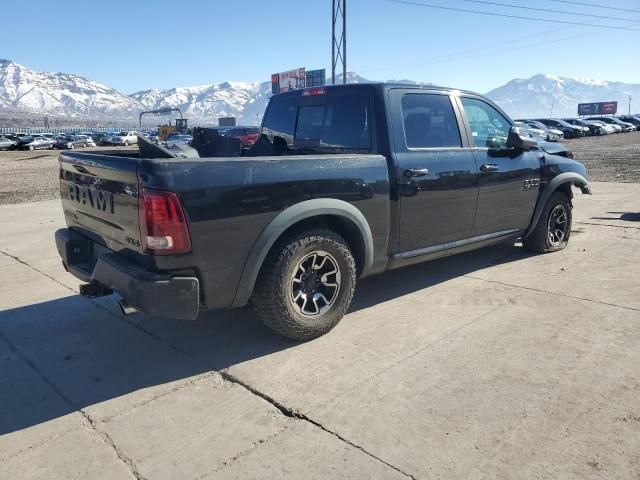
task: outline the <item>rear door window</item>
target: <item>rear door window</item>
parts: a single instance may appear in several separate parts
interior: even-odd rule
[[[455,114],[450,99],[447,95],[425,94],[407,94],[402,97],[402,111],[405,139],[407,148],[439,148],[462,147],[460,133]]]

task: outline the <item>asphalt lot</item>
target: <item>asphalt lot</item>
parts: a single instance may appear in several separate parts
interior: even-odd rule
[[[0,205],[51,199],[59,197],[58,170],[57,159],[60,151],[40,150],[32,152],[27,151],[17,152],[0,151]],[[609,182],[631,182],[640,183],[640,132],[601,136],[562,141],[574,151],[575,159],[582,161],[587,168],[592,181]],[[127,149],[135,151],[137,147],[97,147],[80,150],[84,152],[100,152],[106,150],[122,150]]]
[[[195,322],[164,321],[141,315],[122,317],[113,296],[90,301],[76,296],[78,282],[62,269],[52,238],[64,220],[57,200],[0,206],[0,467],[0,478],[134,478],[138,479],[287,478],[429,479],[433,478],[566,479],[640,479],[640,184],[595,183],[593,197],[576,194],[572,238],[566,251],[534,257],[517,246],[502,245],[361,280],[351,311],[332,333],[304,345],[284,340],[264,328],[248,309],[207,313]]]

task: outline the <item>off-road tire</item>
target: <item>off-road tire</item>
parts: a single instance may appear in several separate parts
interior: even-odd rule
[[[529,250],[538,253],[549,253],[563,250],[567,245],[571,234],[572,218],[572,207],[569,195],[563,191],[558,190],[553,193],[546,204],[537,225],[528,237],[523,240],[523,246]],[[556,207],[562,208],[566,213],[566,224],[564,236],[561,241],[554,244],[551,240],[549,233],[549,224],[552,213]]]
[[[356,283],[356,263],[347,243],[339,234],[332,230],[320,227],[311,227],[291,234],[276,243],[265,260],[257,280],[250,303],[258,316],[264,324],[276,332],[288,338],[300,341],[306,341],[320,336],[331,330],[342,318],[350,306]],[[325,251],[336,261],[340,277],[335,299],[328,310],[314,317],[305,316],[297,310],[294,302],[291,279],[303,259],[317,251]]]

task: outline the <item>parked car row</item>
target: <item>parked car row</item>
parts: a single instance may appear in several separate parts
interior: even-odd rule
[[[43,133],[30,135],[12,134],[5,134],[0,137],[0,150],[27,150],[50,149],[71,149],[78,148],[95,147],[96,145],[90,136],[77,134],[60,134]]]
[[[89,131],[77,133],[36,133],[30,134],[22,133],[12,133],[0,134],[0,150],[26,150],[49,149],[69,149],[113,145],[117,145],[128,146],[137,144],[138,138],[138,132],[131,131],[95,132]],[[151,138],[157,138],[157,132],[146,132],[142,134]]]
[[[519,126],[524,126],[528,132],[530,136],[551,142],[558,142],[564,138],[564,133],[560,130],[553,128],[535,120],[524,119],[514,122]]]
[[[158,131],[140,132],[133,130],[129,131],[95,132],[89,131],[77,133],[61,133],[57,134],[49,133],[19,134],[0,134],[0,150],[25,150],[48,149],[71,149],[98,146],[129,146],[138,144],[138,134],[145,136],[154,142],[158,142]],[[218,131],[221,136],[238,138],[245,149],[251,147],[259,137],[260,127],[244,126],[236,126],[234,127],[219,127]],[[163,145],[168,146],[177,143],[191,143],[192,139],[191,135],[175,134],[164,140]]]
[[[623,115],[621,116],[598,116],[581,118],[549,119],[523,119],[515,122],[520,126],[526,128],[527,132],[531,137],[541,139],[548,141],[559,141],[565,138],[578,138],[586,136],[601,135],[616,133],[636,131],[640,126],[640,115]]]

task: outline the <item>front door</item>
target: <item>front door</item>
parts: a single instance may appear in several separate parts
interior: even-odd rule
[[[390,92],[395,156],[399,189],[400,213],[399,227],[398,254],[404,257],[421,256],[449,242],[470,238],[476,213],[478,192],[477,168],[472,149],[468,146],[466,136],[462,135],[463,126],[450,95],[438,92],[431,93],[397,89]]]
[[[459,99],[471,134],[470,138],[475,144],[474,154],[478,165],[479,187],[478,208],[472,235],[476,236],[526,230],[531,220],[539,192],[540,180],[540,163],[541,151],[521,152],[510,156],[492,154],[490,150],[504,147],[512,123],[497,108],[479,97],[461,96]]]

